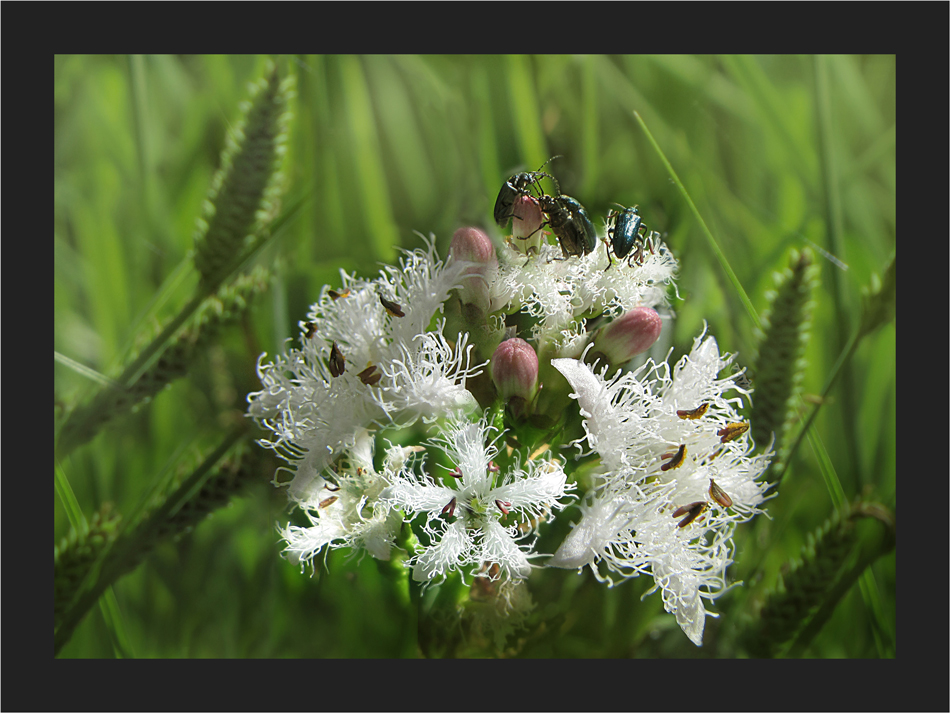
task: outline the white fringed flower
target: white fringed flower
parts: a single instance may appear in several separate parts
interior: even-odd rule
[[[307,502],[320,494],[319,474],[341,453],[354,445],[357,431],[374,423],[388,423],[393,419],[406,426],[418,417],[433,418],[472,408],[475,399],[465,390],[465,379],[479,372],[470,366],[469,351],[463,337],[453,349],[441,334],[442,322],[437,323],[437,332],[426,332],[453,288],[457,286],[469,263],[450,259],[444,263],[438,259],[432,239],[425,250],[408,251],[398,267],[386,266],[375,280],[356,278],[341,271],[343,286],[338,292],[326,288],[301,327],[301,348],[289,348],[269,365],[259,362],[258,371],[264,389],[249,395],[249,414],[275,436],[260,443],[277,451],[289,464],[293,477],[288,494],[297,501]]]
[[[312,496],[297,505],[306,512],[310,525],[304,527],[289,525],[279,531],[286,544],[284,555],[304,567],[325,547],[349,547],[355,550],[364,549],[377,559],[388,560],[394,539],[400,528],[402,519],[400,513],[393,511],[388,502],[379,499],[380,494],[388,484],[386,474],[402,468],[407,458],[407,449],[393,448],[388,452],[382,475],[373,468],[373,436],[365,429],[358,429],[352,446],[341,461],[341,468],[333,474],[332,481],[319,476],[314,478]]]
[[[393,506],[404,509],[409,520],[419,514],[427,516],[424,529],[429,539],[409,562],[416,581],[430,581],[462,567],[490,562],[498,565],[497,574],[487,567],[474,575],[495,578],[524,579],[530,572],[531,547],[516,542],[533,530],[537,522],[564,506],[560,501],[573,486],[567,484],[562,462],[555,459],[528,461],[526,470],[516,467],[502,477],[493,463],[497,450],[493,442],[486,443],[490,429],[483,419],[475,423],[456,420],[449,423],[443,435],[430,441],[433,446],[443,449],[456,468],[441,478],[450,485],[439,485],[431,476],[418,474],[408,467],[393,476],[391,486],[381,496]],[[510,513],[521,522],[505,526],[499,520]]]
[[[720,357],[715,338],[699,336],[690,353],[677,364],[670,378],[668,364],[649,361],[638,370],[608,380],[580,361],[559,358],[551,362],[572,385],[584,419],[587,445],[600,455],[604,472],[596,488],[589,493],[582,507],[583,517],[548,564],[567,568],[590,566],[595,575],[611,582],[650,571],[662,595],[666,610],[674,613],[682,629],[696,645],[701,645],[706,611],[700,599],[714,599],[726,590],[724,572],[732,560],[731,538],[735,525],[759,514],[767,485],[757,481],[768,465],[771,453],[750,457],[752,445],[736,411],[742,396],[724,397],[728,390],[745,393],[736,383],[737,373],[718,379],[720,372],[732,363],[733,356]],[[598,570],[598,562],[604,562],[609,573],[604,577]]]

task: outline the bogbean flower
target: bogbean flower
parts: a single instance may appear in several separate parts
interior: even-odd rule
[[[343,286],[339,291],[326,288],[301,327],[301,348],[289,348],[269,364],[263,364],[263,354],[257,368],[264,390],[249,395],[249,414],[275,436],[260,443],[275,450],[290,463],[290,497],[302,503],[320,495],[322,473],[340,454],[353,447],[359,430],[375,423],[407,425],[420,418],[428,419],[476,407],[475,399],[465,388],[466,379],[480,372],[471,366],[465,337],[460,335],[454,348],[442,334],[443,322],[438,322],[434,332],[427,332],[433,319],[471,264],[462,260],[439,261],[432,240],[425,249],[406,253],[398,267],[386,266],[375,280],[365,280],[341,272]]]
[[[551,362],[570,382],[584,418],[586,446],[601,456],[602,474],[582,504],[582,518],[548,564],[568,568],[590,566],[596,576],[613,584],[649,571],[662,594],[665,609],[674,614],[681,628],[696,645],[701,645],[706,612],[702,599],[714,599],[727,589],[723,574],[732,560],[732,536],[736,523],[747,521],[760,511],[767,485],[757,480],[767,468],[771,453],[751,457],[752,443],[736,410],[745,391],[736,384],[737,373],[719,378],[719,374],[732,363],[733,356],[720,356],[714,337],[696,338],[691,353],[677,364],[671,377],[668,364],[649,361],[638,370],[607,378],[579,360],[557,359]],[[600,561],[606,565],[606,576],[597,568]]]
[[[421,544],[416,553],[409,561],[416,581],[427,582],[469,565],[477,565],[474,576],[518,580],[526,578],[530,572],[530,559],[534,556],[529,545],[517,542],[531,533],[540,521],[551,516],[552,511],[563,507],[562,500],[574,486],[568,483],[562,462],[553,458],[528,460],[525,470],[517,466],[503,475],[493,461],[498,452],[494,441],[488,441],[491,429],[483,418],[476,422],[458,420],[450,421],[442,435],[430,441],[431,446],[444,450],[455,469],[443,475],[441,484],[407,466],[392,476],[392,485],[380,495],[391,507],[404,509],[408,521],[421,514],[425,516],[424,531],[430,542]],[[507,525],[500,522],[504,518],[515,521]],[[496,566],[483,567],[486,562]]]
[[[280,533],[286,544],[284,556],[300,564],[302,568],[308,563],[313,567],[313,558],[324,548],[349,547],[356,551],[364,549],[377,559],[389,561],[391,548],[402,522],[401,514],[390,507],[388,502],[378,498],[388,483],[387,475],[402,468],[414,449],[394,447],[387,451],[382,473],[377,473],[373,466],[373,436],[365,429],[358,429],[354,444],[341,459],[340,466],[329,479],[319,476],[314,480],[311,496],[298,504],[310,520],[310,525],[304,527],[289,525],[281,529]]]

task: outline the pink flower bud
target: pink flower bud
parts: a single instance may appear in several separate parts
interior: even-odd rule
[[[507,401],[512,398],[517,397],[529,402],[534,398],[537,388],[539,365],[537,354],[527,342],[519,338],[511,338],[501,343],[494,352],[491,361],[491,375],[500,397]]]
[[[662,326],[662,320],[656,311],[647,307],[637,307],[612,322],[598,332],[594,339],[595,351],[602,353],[611,364],[619,365],[648,350],[659,338]]]
[[[512,237],[519,247],[523,247],[523,243],[538,243],[541,237],[540,227],[543,221],[543,215],[538,200],[530,195],[519,195],[512,205]],[[529,236],[536,239],[535,241],[525,241]]]
[[[489,287],[497,271],[498,264],[494,246],[486,233],[476,227],[464,227],[458,229],[453,236],[450,247],[450,253],[455,259],[474,263],[464,274],[458,293],[461,302],[466,305],[475,305],[482,314],[489,312],[490,302]]]

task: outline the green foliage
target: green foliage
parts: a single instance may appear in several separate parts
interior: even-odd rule
[[[821,471],[832,464],[848,501],[866,489],[893,508],[896,466],[895,272],[886,265],[895,248],[895,58],[891,56],[401,56],[275,57],[278,77],[294,80],[297,95],[283,145],[279,142],[290,93],[261,57],[57,56],[54,63],[54,349],[94,373],[116,376],[147,354],[128,379],[112,379],[127,390],[146,377],[151,392],[57,462],[86,514],[112,501],[124,534],[155,525],[141,565],[111,580],[134,654],[145,657],[390,657],[437,653],[539,657],[729,657],[743,654],[737,623],[834,507]],[[233,484],[216,465],[200,472],[182,463],[183,452],[215,453],[246,406],[246,393],[261,388],[254,369],[261,352],[279,352],[325,284],[338,285],[340,267],[368,276],[431,231],[443,255],[456,228],[475,224],[501,240],[490,213],[500,185],[515,170],[535,168],[555,153],[564,155],[552,169],[563,191],[583,202],[600,233],[612,202],[635,205],[681,261],[675,321],[665,328],[658,351],[674,348],[678,359],[707,321],[721,348],[747,367],[758,343],[750,309],[764,311],[771,273],[784,268],[789,250],[818,246],[848,265],[846,272],[822,256],[801,392],[826,395],[807,431],[819,437],[826,453],[803,448],[791,454],[777,496],[766,504],[772,519],[737,527],[730,580],[747,582],[709,605],[721,618],[708,620],[704,648],[696,649],[680,632],[642,578],[609,590],[585,574],[541,569],[527,583],[533,606],[501,642],[484,602],[463,606],[445,591],[453,647],[416,609],[412,584],[388,565],[334,551],[311,575],[281,559],[275,523],[287,521],[285,492],[268,485],[278,464],[243,461]],[[844,595],[865,597],[851,581],[812,582],[826,597],[780,653],[821,657],[893,656],[896,569],[893,551],[861,569],[879,594],[875,606],[835,607]],[[253,261],[274,270],[271,291],[241,308],[218,295],[223,312],[204,312],[204,290]],[[114,656],[113,638],[93,599],[59,655],[66,657]],[[228,137],[249,84],[264,76],[269,110],[247,114],[242,143],[264,146],[246,171]],[[56,553],[59,573],[71,561],[73,576],[56,581],[57,607],[87,561],[116,550],[105,534]],[[58,409],[91,403],[99,389],[63,359],[53,371]],[[281,212],[262,167],[279,158],[289,195]],[[553,552],[570,528],[566,519],[541,532],[538,551]],[[213,184],[215,208],[196,247],[194,226]],[[66,508],[55,503],[55,537],[70,537]],[[229,316],[231,325],[204,342],[200,331]],[[165,335],[160,350],[132,349],[151,334]],[[643,130],[645,126],[680,180],[681,192]],[[186,362],[188,377],[162,389]],[[860,350],[843,343],[861,328]],[[263,202],[252,210],[242,197],[254,193]],[[248,497],[217,507],[240,488]],[[863,559],[863,549],[852,546],[846,561]]]

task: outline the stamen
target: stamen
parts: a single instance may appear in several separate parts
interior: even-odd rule
[[[676,413],[679,418],[684,419],[696,420],[702,417],[707,411],[709,406],[709,402],[703,402],[696,408],[689,410],[677,410]]]
[[[503,514],[506,515],[510,512],[509,508],[511,507],[511,503],[509,502],[496,499],[495,502],[496,505]]]
[[[327,507],[338,500],[338,496],[332,496],[320,502],[318,508],[322,509]]]
[[[749,429],[750,425],[748,422],[740,422],[738,423],[730,423],[722,429],[717,431],[717,435],[721,436],[721,442],[724,443],[731,441],[739,437]]]
[[[330,372],[333,377],[339,377],[344,373],[345,367],[345,359],[335,340],[332,344],[329,361],[329,368]]]
[[[341,298],[345,298],[351,294],[351,291],[348,287],[340,292],[333,290],[328,290],[328,294],[334,302],[335,301]]]
[[[457,502],[457,498],[453,497],[451,501],[442,509],[441,514],[447,517],[452,517],[454,514]]]
[[[713,479],[710,479],[710,484],[709,493],[711,498],[720,505],[725,508],[733,507],[733,501],[730,496],[717,485]]]
[[[669,462],[661,466],[661,471],[668,471],[680,467],[685,461],[687,449],[685,444],[681,444],[675,453],[668,453],[661,456],[662,459],[671,459]]]
[[[306,326],[306,331],[305,335],[308,340],[313,338],[316,333],[316,329],[317,327],[316,323],[312,322],[307,322],[305,326]]]
[[[382,373],[377,373],[377,366],[371,364],[357,375],[358,377],[364,385],[375,386],[378,384],[382,377]]]
[[[381,295],[378,295],[380,302],[390,316],[395,317],[404,317],[405,315],[401,305],[387,299]]]
[[[685,514],[688,515],[677,524],[679,528],[685,527],[702,515],[708,507],[706,501],[699,501],[677,508],[673,513],[673,517],[679,517]]]

